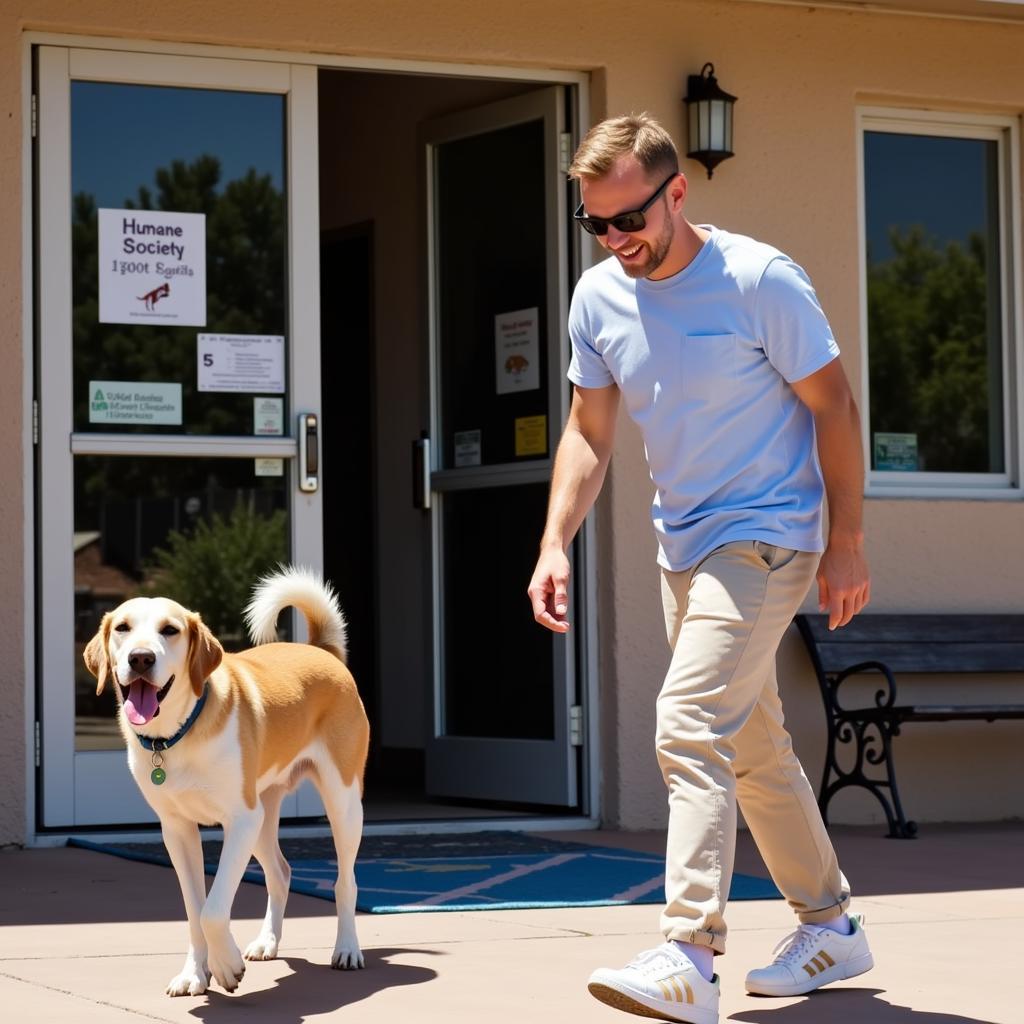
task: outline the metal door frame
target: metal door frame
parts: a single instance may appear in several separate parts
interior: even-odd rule
[[[567,190],[557,180],[560,157],[560,141],[566,130],[563,90],[557,85],[490,103],[425,123],[420,132],[421,155],[425,162],[428,270],[427,274],[431,457],[430,476],[432,531],[433,678],[431,692],[432,721],[427,740],[428,779],[432,773],[451,795],[502,800],[522,800],[522,772],[484,777],[482,772],[466,773],[455,762],[493,751],[496,744],[507,750],[508,756],[535,765],[548,782],[541,787],[553,791],[564,770],[565,794],[579,793],[576,748],[570,744],[569,712],[576,675],[575,638],[562,642],[563,657],[554,656],[554,737],[552,741],[451,736],[444,732],[445,621],[444,550],[445,496],[456,491],[549,482],[560,432],[568,412],[569,391],[565,382],[568,306],[568,211]],[[547,458],[526,463],[446,469],[439,466],[443,446],[441,417],[440,310],[438,292],[437,176],[436,153],[441,144],[540,119],[544,122],[545,203],[547,214],[546,334],[547,340]],[[498,236],[496,244],[510,244]]]
[[[36,200],[33,57],[37,47],[56,46],[107,51],[286,62],[291,65],[464,78],[477,78],[563,84],[572,91],[571,116],[577,133],[591,122],[590,73],[562,68],[447,62],[286,51],[208,43],[163,41],[112,36],[85,36],[61,32],[27,31],[22,36],[21,101],[22,133],[22,228],[21,235],[22,297],[22,475],[24,490],[22,534],[22,582],[26,608],[22,633],[24,724],[24,833],[30,846],[63,844],[64,832],[44,830],[40,824],[37,744],[42,703],[37,688],[40,658],[36,610],[38,598],[36,544],[39,481],[35,465],[36,288],[34,274],[37,227],[31,215]],[[600,776],[599,679],[596,570],[597,552],[595,518],[601,516],[600,508],[585,521],[578,537],[577,581],[589,614],[579,607],[579,672],[584,698],[584,722],[588,755],[582,763],[582,815],[565,818],[522,819],[495,822],[434,822],[429,830],[452,832],[493,828],[532,828],[589,829],[601,824]],[[602,258],[596,247],[573,237],[570,242],[579,274]],[[422,830],[415,826],[368,825],[366,834]],[[296,834],[307,830],[283,827],[282,834]],[[126,835],[113,829],[103,835],[113,838]]]
[[[69,548],[61,540],[74,534],[73,465],[75,455],[209,456],[231,458],[277,457],[287,460],[292,561],[317,568],[322,564],[322,492],[302,493],[297,489],[294,426],[281,438],[95,433],[74,433],[72,421],[71,170],[71,82],[88,81],[277,93],[286,96],[286,179],[288,218],[287,309],[289,399],[293,413],[320,413],[318,164],[305,156],[317,147],[317,86],[315,69],[260,62],[45,46],[38,51],[39,130],[38,234],[38,354],[47,374],[39,382],[39,519],[38,580],[46,614],[40,616],[40,735],[38,765],[42,773],[41,825],[46,828],[92,824],[92,793],[126,790],[119,814],[123,820],[156,822],[154,815],[125,772],[123,751],[75,751],[74,701],[62,687],[73,663],[74,609],[73,567]],[[299,815],[298,794],[290,795],[283,815]]]

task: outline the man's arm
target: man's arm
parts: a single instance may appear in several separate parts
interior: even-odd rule
[[[830,527],[827,547],[818,569],[819,607],[829,612],[829,628],[834,629],[847,624],[870,600],[870,575],[863,549],[862,498],[864,470],[859,413],[844,371],[838,359],[834,359],[822,369],[791,385],[799,398],[810,410],[814,418],[818,453],[828,498]]]
[[[620,392],[616,384],[602,388],[575,388],[568,420],[556,453],[546,522],[538,560],[528,590],[536,621],[555,632],[567,633],[569,562],[566,552],[572,540],[598,495],[604,480],[612,449]]]

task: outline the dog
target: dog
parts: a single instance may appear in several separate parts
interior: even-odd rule
[[[168,297],[170,293],[170,289],[169,282],[165,282],[143,296],[137,297],[139,301],[144,301],[146,310],[154,310],[157,303],[160,299]]]
[[[362,787],[369,740],[369,724],[353,678],[346,666],[346,624],[333,592],[309,571],[288,567],[258,582],[245,616],[254,647],[228,654],[197,614],[166,598],[132,598],[105,615],[84,653],[85,664],[97,679],[97,695],[111,678],[119,705],[119,721],[127,746],[129,770],[160,821],[164,842],[179,880],[187,914],[190,944],[183,968],[166,986],[169,996],[202,994],[214,980],[229,993],[238,987],[246,966],[230,932],[230,908],[252,854],[265,873],[268,898],[265,921],[243,958],[253,962],[277,957],[291,872],[277,841],[282,798],[303,778],[310,777],[319,790],[333,834],[337,857],[337,936],[330,964],[337,970],[364,967],[355,927],[356,889],[354,863],[362,832]],[[225,834],[215,880],[206,896],[199,824],[220,824]],[[277,614],[288,605],[298,608],[308,622],[309,643],[275,643]]]

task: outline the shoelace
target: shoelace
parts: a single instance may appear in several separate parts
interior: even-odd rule
[[[673,947],[666,943],[661,946],[640,953],[628,966],[645,974],[650,974],[666,968],[678,969],[689,963],[688,959]]]
[[[779,942],[773,951],[773,963],[788,964],[804,958],[809,955],[818,933],[809,926],[800,925],[796,930],[785,937]]]

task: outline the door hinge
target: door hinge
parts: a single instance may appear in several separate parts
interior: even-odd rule
[[[559,170],[563,173],[568,173],[572,158],[572,134],[567,132],[559,134]]]
[[[38,102],[36,94],[31,94],[30,126],[32,138],[36,138],[38,130]]]
[[[34,724],[34,759],[35,767],[38,768],[41,766],[41,735],[40,722],[36,721]]]
[[[33,446],[38,445],[39,441],[39,407],[38,400],[33,399],[32,404],[32,430]]]
[[[569,737],[570,745],[574,747],[581,747],[583,744],[583,710],[581,705],[572,705],[569,710]]]

